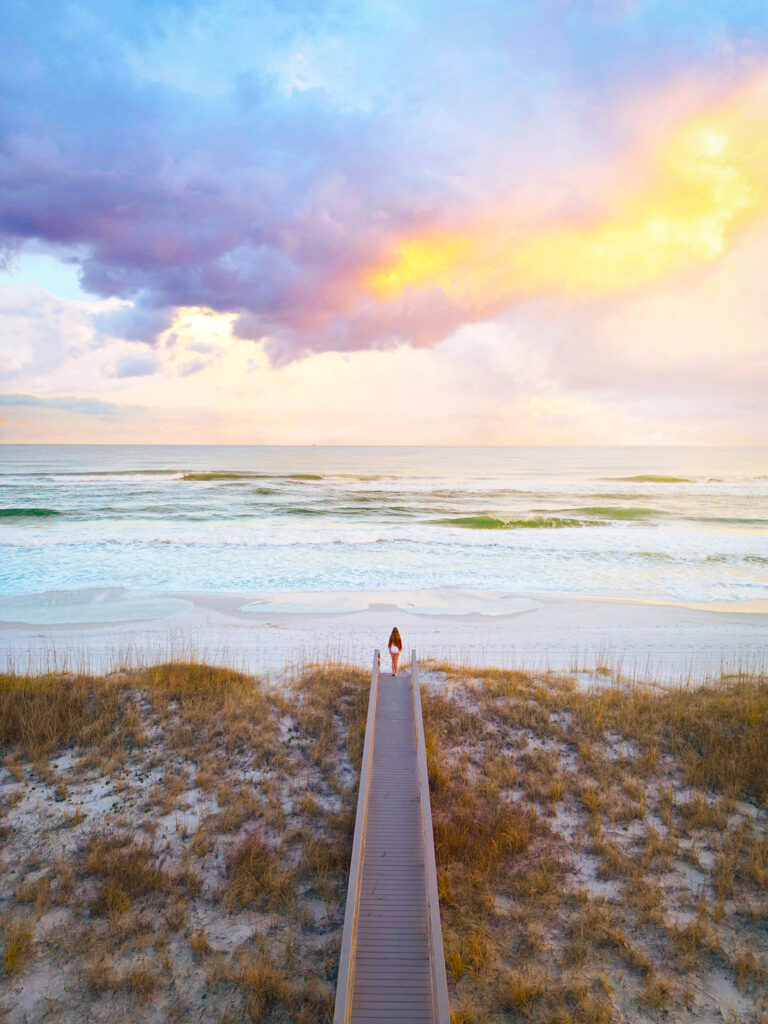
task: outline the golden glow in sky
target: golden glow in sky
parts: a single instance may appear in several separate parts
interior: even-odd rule
[[[588,223],[560,222],[542,224],[533,229],[516,227],[515,210],[501,210],[451,232],[437,231],[397,242],[388,260],[363,274],[363,288],[381,300],[391,300],[408,288],[438,287],[464,307],[483,309],[516,297],[551,292],[591,296],[640,287],[703,262],[715,260],[728,250],[733,232],[744,223],[764,215],[768,209],[768,134],[766,130],[768,83],[763,80],[736,94],[730,102],[683,124],[651,153],[642,154],[643,178],[608,211]]]
[[[130,442],[396,444],[748,444],[768,441],[765,255],[768,249],[768,65],[764,73],[734,88],[684,75],[647,94],[621,95],[609,112],[633,143],[613,160],[563,166],[563,148],[531,149],[530,174],[522,178],[513,160],[502,199],[472,177],[432,224],[413,234],[412,208],[385,216],[374,202],[371,222],[360,219],[363,247],[356,244],[358,200],[349,205],[348,181],[320,191],[302,229],[274,235],[291,259],[238,259],[194,263],[195,246],[180,247],[179,265],[162,282],[200,273],[182,295],[200,296],[200,305],[166,305],[174,316],[154,337],[143,337],[143,295],[96,297],[59,257],[21,254],[22,278],[0,280],[0,325],[8,343],[1,352],[0,441]],[[312,270],[312,259],[326,251],[332,255],[327,277]],[[125,333],[119,315],[137,312],[137,334]],[[586,132],[577,152],[603,151]],[[569,146],[567,111],[555,118]],[[525,144],[507,132],[498,150]],[[701,99],[705,89],[720,90],[718,103]],[[135,280],[155,281],[155,254],[146,275]],[[447,216],[465,202],[463,219]],[[327,213],[341,203],[337,220]]]

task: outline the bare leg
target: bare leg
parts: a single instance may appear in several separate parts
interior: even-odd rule
[[[391,651],[392,669],[392,673],[393,677],[397,676],[398,664],[400,653],[399,651]]]

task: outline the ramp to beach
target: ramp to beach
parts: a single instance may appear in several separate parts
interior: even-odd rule
[[[413,1024],[449,1024],[450,1016],[439,910],[426,755],[416,655],[412,654],[410,672],[395,677],[380,672],[378,650],[374,659],[338,978],[334,1024],[368,1024],[398,1021]]]

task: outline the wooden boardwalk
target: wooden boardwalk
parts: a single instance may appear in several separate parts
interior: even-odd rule
[[[450,1024],[438,900],[424,738],[416,658],[412,655],[411,672],[396,677],[379,672],[378,651],[374,661],[340,962],[334,1024],[371,1024],[398,1021],[410,1024]]]

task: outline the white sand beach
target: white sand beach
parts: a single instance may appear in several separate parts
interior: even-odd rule
[[[408,648],[416,648],[420,657],[483,666],[565,669],[590,673],[662,682],[703,681],[724,671],[765,669],[768,659],[768,612],[764,602],[742,603],[725,612],[721,606],[712,607],[531,594],[500,594],[449,588],[416,591],[258,594],[159,593],[103,588],[0,598],[0,664],[19,670],[40,670],[55,666],[103,671],[119,664],[146,663],[170,656],[186,656],[260,672],[275,671],[292,664],[328,659],[368,665],[373,649],[384,646],[391,625],[398,624]]]

